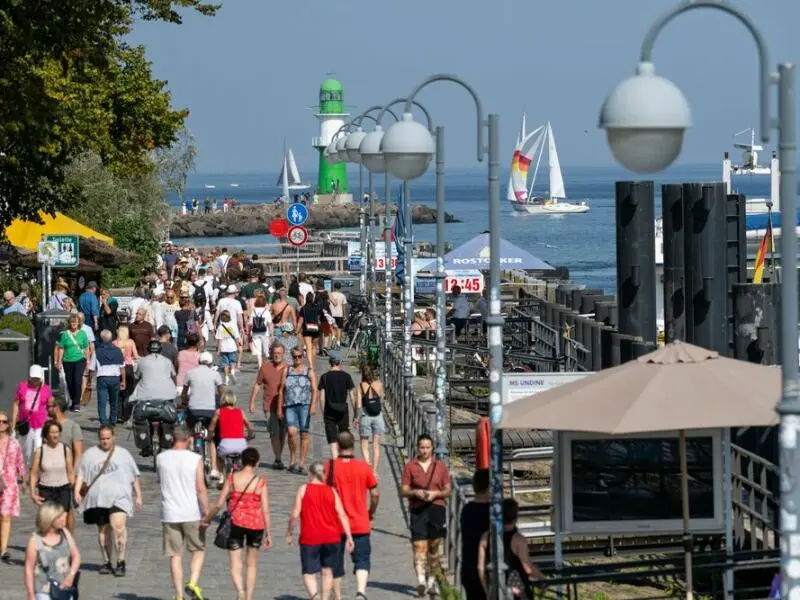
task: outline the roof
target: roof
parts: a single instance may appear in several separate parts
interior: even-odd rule
[[[101,241],[108,245],[113,246],[114,240],[110,237],[100,233],[58,212],[52,215],[40,211],[41,224],[16,218],[6,229],[5,234],[9,243],[14,246],[38,252],[38,244],[43,235],[77,235],[83,238],[93,238]]]
[[[338,80],[329,78],[322,82],[320,89],[321,92],[343,91],[343,86]]]

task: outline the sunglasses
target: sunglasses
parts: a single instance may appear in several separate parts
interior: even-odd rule
[[[297,359],[302,359],[302,355],[292,355],[292,358]]]
[[[10,422],[6,419],[0,419],[0,424],[7,424]]]

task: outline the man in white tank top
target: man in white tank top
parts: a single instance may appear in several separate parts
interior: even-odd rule
[[[158,454],[157,467],[161,489],[164,554],[169,558],[172,578],[176,596],[182,599],[184,590],[190,599],[203,600],[202,591],[198,584],[204,561],[205,549],[204,533],[200,529],[200,519],[208,513],[208,496],[204,478],[203,465],[200,456],[190,450],[191,435],[187,427],[181,424],[175,426],[173,435],[174,439],[173,448]],[[183,586],[183,551],[186,546],[190,553],[190,580]]]

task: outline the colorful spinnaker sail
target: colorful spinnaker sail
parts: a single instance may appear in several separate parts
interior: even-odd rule
[[[516,201],[520,203],[525,203],[527,199],[528,195],[527,181],[529,168],[533,158],[537,153],[542,143],[544,136],[540,134],[545,127],[541,126],[536,129],[524,137],[516,147],[512,156],[511,171],[511,177],[514,194]]]

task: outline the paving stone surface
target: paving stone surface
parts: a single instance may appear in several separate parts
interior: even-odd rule
[[[78,522],[76,535],[83,561],[80,594],[81,600],[170,600],[173,596],[167,559],[163,557],[160,515],[160,492],[151,459],[138,457],[128,426],[117,430],[117,443],[131,450],[139,463],[145,505],[129,522],[129,536],[126,578],[98,575],[101,557],[96,540],[96,528]],[[397,493],[398,467],[391,451],[392,440],[387,439],[380,467],[381,502],[373,524],[372,545],[372,571],[367,594],[370,600],[408,597],[415,596],[405,511]],[[298,546],[286,546],[285,535],[292,500],[298,486],[306,480],[304,476],[270,470],[273,457],[262,415],[256,415],[255,426],[258,435],[252,443],[261,451],[263,472],[268,476],[274,543],[272,549],[263,552],[259,564],[257,598],[281,600],[303,599],[307,597],[301,582]],[[14,520],[10,548],[13,565],[0,564],[0,600],[27,600],[23,580],[23,556],[26,543],[34,529],[35,510],[26,495],[22,501],[22,516]],[[227,553],[213,546],[210,535],[201,585],[207,599],[235,599],[236,595],[230,578]],[[245,408],[256,370],[255,362],[246,354],[244,369],[234,387],[241,405]],[[76,418],[84,431],[88,446],[95,444],[98,425],[95,399]],[[330,458],[319,413],[313,420],[311,460]],[[343,598],[355,598],[355,583],[348,558],[347,573],[343,585]],[[317,376],[327,369],[327,361],[317,361]],[[210,500],[214,503],[217,493],[212,491]],[[288,464],[288,448],[282,460]],[[188,556],[184,568],[188,575]]]

